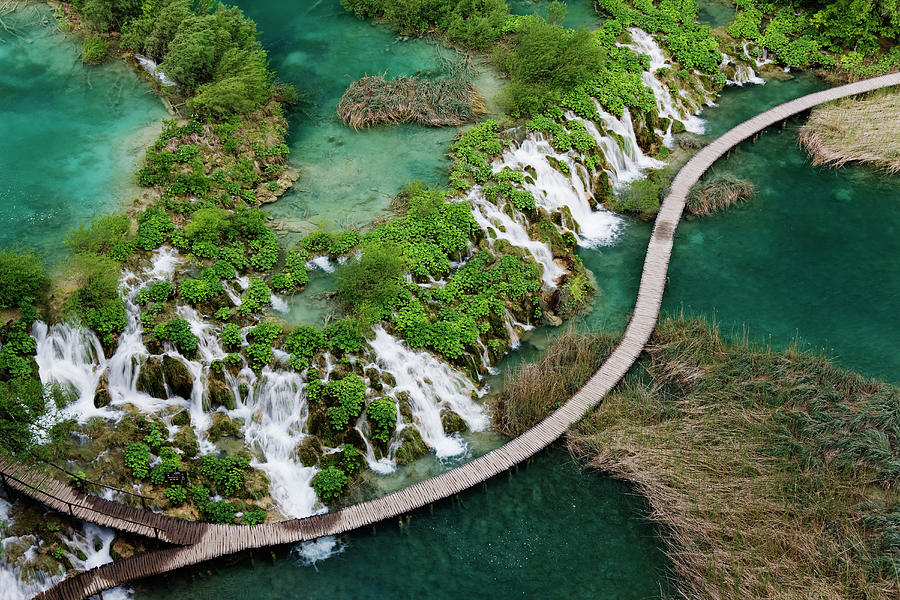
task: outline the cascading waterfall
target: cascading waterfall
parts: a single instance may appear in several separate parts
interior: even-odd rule
[[[538,263],[543,267],[542,280],[545,289],[554,289],[556,285],[556,280],[566,271],[554,261],[551,249],[546,243],[534,240],[528,235],[525,224],[516,220],[501,210],[498,206],[484,198],[481,188],[477,186],[469,192],[466,199],[472,206],[472,215],[481,228],[496,238],[505,240],[514,246],[526,248]]]
[[[310,484],[318,469],[303,466],[296,457],[296,449],[306,436],[305,429],[308,413],[304,379],[295,371],[274,370],[266,366],[258,377],[250,368],[245,368],[230,382],[238,401],[235,409],[227,412],[231,418],[244,418],[243,434],[248,445],[262,454],[264,460],[254,462],[253,466],[264,471],[270,480],[269,492],[285,516],[301,517],[313,514],[318,499]],[[241,398],[237,389],[237,380],[249,381],[247,397]]]
[[[0,543],[3,550],[0,554],[0,589],[4,600],[28,600],[66,577],[61,567],[59,573],[51,574],[29,569],[28,564],[36,555],[40,542],[34,535],[21,537],[6,537]],[[65,554],[73,567],[80,571],[88,570],[113,561],[109,551],[115,536],[115,531],[84,522],[81,531],[75,531],[72,538],[62,540],[66,548]],[[0,526],[7,527],[14,523],[10,515],[11,505],[5,498],[0,497]],[[133,592],[126,588],[118,587],[104,592],[104,598],[114,600],[127,600],[133,597]],[[6,549],[14,544],[27,544],[31,545],[15,563],[8,562]]]
[[[733,78],[726,81],[726,85],[732,85],[742,87],[746,84],[753,84],[762,85],[766,83],[765,79],[759,77],[751,66],[745,63],[739,63],[727,54],[723,53],[723,59],[720,65],[720,69],[723,69],[729,65],[734,65],[735,69]]]
[[[462,417],[470,431],[481,431],[488,427],[489,422],[481,406],[472,399],[476,389],[466,376],[427,352],[413,350],[386,332],[380,325],[374,328],[375,338],[370,343],[376,354],[378,366],[395,377],[396,385],[390,390],[394,395],[405,391],[408,395],[415,424],[421,433],[423,440],[434,449],[438,458],[445,458],[458,455],[465,451],[465,445],[458,437],[445,435],[442,425],[440,413],[442,406],[446,406]]]
[[[664,68],[672,69],[673,65],[669,62],[662,50],[651,35],[640,29],[629,27],[628,31],[632,39],[631,43],[623,45],[639,53],[648,55],[650,59],[650,69],[642,74],[643,83],[651,88],[655,97],[659,116],[682,122],[686,131],[701,134],[705,132],[705,124],[703,120],[692,114],[691,110],[683,105],[683,100],[680,96],[676,99],[672,95],[667,87],[658,79],[656,74],[659,69]],[[664,137],[664,142],[667,147],[672,147],[671,125]]]

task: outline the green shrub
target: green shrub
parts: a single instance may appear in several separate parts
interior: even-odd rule
[[[186,501],[188,494],[187,489],[181,485],[177,484],[167,488],[164,493],[167,500],[174,506],[180,506]]]
[[[397,414],[397,406],[393,399],[384,397],[372,401],[366,409],[366,414],[372,426],[372,439],[387,444],[394,432],[396,426]]]
[[[236,511],[233,505],[226,501],[220,500],[221,501],[207,503],[204,507],[203,512],[207,521],[216,524],[231,524],[234,522]]]
[[[328,408],[329,418],[332,427],[337,431],[342,431],[348,426],[350,421],[358,417],[361,413],[365,404],[364,400],[366,391],[366,385],[363,379],[354,373],[350,373],[342,379],[328,382],[325,389],[325,395],[337,404]]]
[[[16,307],[24,300],[36,300],[43,296],[50,284],[50,280],[46,273],[41,260],[33,250],[5,249],[0,251],[0,308]]]
[[[144,479],[148,477],[150,472],[149,461],[150,463],[150,448],[145,444],[137,442],[128,445],[125,450],[124,457],[124,463],[125,467],[131,470],[134,477],[138,479]]]
[[[283,345],[284,350],[290,353],[291,357],[290,361],[291,367],[299,371],[308,368],[314,355],[321,350],[326,349],[326,339],[324,334],[319,330],[310,326],[300,326],[289,333],[284,340]]]
[[[223,346],[226,350],[236,350],[241,347],[242,341],[241,331],[237,324],[228,323],[223,328],[221,335],[221,339]]]
[[[191,332],[190,323],[183,319],[175,318],[174,319],[156,326],[152,332],[152,336],[158,340],[166,340],[171,342],[181,354],[187,357],[193,356],[196,352],[199,342],[199,338]]]
[[[312,486],[318,496],[321,500],[326,501],[337,499],[344,491],[346,487],[350,482],[350,478],[342,471],[338,467],[330,466],[316,474],[312,481]]]
[[[341,451],[340,462],[340,469],[348,475],[352,475],[362,469],[366,464],[365,458],[357,448],[349,444],[344,444]]]
[[[103,38],[98,35],[89,35],[84,38],[82,49],[82,62],[94,65],[102,62],[107,57],[109,50],[109,45]]]
[[[249,458],[242,456],[235,456],[231,455],[221,458],[211,455],[205,455],[202,460],[200,471],[210,482],[226,496],[233,496],[244,489],[244,473],[249,467]]]
[[[135,242],[137,246],[145,250],[152,250],[163,244],[174,230],[174,226],[170,217],[162,208],[149,207],[137,217],[139,223]]]
[[[266,515],[266,511],[259,509],[249,509],[244,511],[241,520],[241,525],[251,526],[260,524],[264,522]]]
[[[135,298],[135,302],[141,306],[149,302],[166,303],[174,294],[174,287],[171,282],[164,280],[160,280],[149,284],[140,289]]]
[[[115,335],[122,332],[128,323],[124,303],[118,292],[120,265],[109,258],[93,255],[84,254],[73,257],[68,269],[74,274],[79,287],[68,299],[63,309],[67,315],[76,317],[83,325],[96,331],[104,344],[110,345]]]
[[[359,328],[357,322],[352,319],[343,319],[330,323],[325,327],[323,332],[326,338],[329,349],[338,354],[359,352],[362,348],[362,337],[359,333]]]

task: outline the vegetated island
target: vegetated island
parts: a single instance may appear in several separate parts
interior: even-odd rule
[[[704,320],[664,318],[629,376],[570,432],[567,443],[573,455],[592,466],[633,484],[649,500],[652,519],[662,524],[681,595],[690,598],[897,598],[900,569],[900,498],[896,488],[900,467],[900,388],[837,368],[824,358],[791,348],[781,351],[756,347],[745,341],[727,341]],[[562,337],[541,362],[524,368],[517,378],[538,382],[568,373],[565,384],[523,391],[497,407],[496,421],[527,426],[548,413],[591,376],[585,365],[601,361],[610,348],[603,336],[572,334]],[[574,368],[568,372],[552,357],[566,355]]]
[[[339,101],[337,112],[342,121],[357,130],[379,124],[411,122],[431,126],[454,126],[476,121],[479,116],[487,113],[484,100],[471,83],[455,78],[442,79],[433,81],[416,77],[400,76],[388,81],[383,75],[365,77],[352,83]]]
[[[890,173],[900,173],[900,91],[892,90],[873,94],[863,98],[847,98],[813,110],[806,125],[800,129],[799,140],[813,156],[813,165],[830,165],[838,167],[850,162],[866,163]]]

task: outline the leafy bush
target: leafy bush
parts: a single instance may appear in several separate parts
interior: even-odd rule
[[[115,335],[122,332],[127,324],[125,306],[118,289],[119,264],[109,258],[93,255],[83,254],[74,256],[70,264],[70,271],[74,273],[79,287],[69,298],[64,307],[64,312],[79,319],[83,325],[96,331],[104,344],[110,345]]]
[[[324,334],[319,330],[310,326],[300,326],[289,333],[286,337],[283,343],[283,349],[291,354],[290,366],[299,371],[308,368],[312,359],[317,352],[326,348],[326,339]]]
[[[357,322],[352,319],[342,319],[331,323],[326,326],[323,332],[327,341],[328,347],[332,351],[340,354],[345,353],[352,353],[359,352],[362,348],[362,337],[359,333],[359,328]]]
[[[271,303],[271,290],[263,280],[259,279],[251,279],[248,287],[243,293],[241,297],[242,303],[238,310],[244,316],[258,312],[265,306]]]
[[[373,430],[371,436],[375,440],[387,444],[394,432],[396,426],[397,414],[397,406],[393,399],[385,397],[374,400],[370,403],[366,409],[366,414],[372,426]]]
[[[366,463],[365,458],[357,448],[349,444],[344,444],[342,448],[339,462],[341,470],[348,475],[352,475],[362,469]]]
[[[145,443],[136,442],[128,445],[125,450],[124,457],[124,464],[126,468],[131,469],[133,476],[138,479],[144,479],[148,477],[150,472],[149,461],[150,463],[150,449]]]
[[[152,250],[165,243],[174,228],[171,218],[162,208],[150,207],[139,215],[137,219],[139,223],[135,242],[137,246],[146,250]]]
[[[98,35],[89,35],[84,38],[82,49],[82,62],[94,65],[102,62],[107,57],[109,50],[109,45],[103,38]]]
[[[187,489],[181,485],[177,484],[167,488],[164,493],[166,499],[174,506],[180,506],[186,501],[188,494]]]
[[[346,487],[350,482],[350,478],[340,469],[334,466],[330,466],[316,474],[312,481],[312,486],[318,496],[321,500],[326,501],[337,499],[344,491]]]
[[[259,509],[248,509],[250,510],[245,510],[241,519],[241,524],[244,525],[251,526],[260,524],[264,522],[266,515],[266,511]]]
[[[325,389],[325,396],[337,403],[328,410],[331,426],[337,431],[341,431],[346,428],[351,420],[357,418],[363,410],[366,390],[366,385],[363,379],[354,373],[350,373],[342,379],[335,381],[329,381]]]
[[[4,249],[0,251],[0,308],[6,308],[18,306],[23,300],[35,300],[41,297],[49,287],[50,281],[45,271],[41,260],[33,250]]]
[[[158,340],[166,340],[171,342],[181,354],[187,357],[193,356],[196,352],[199,343],[199,339],[191,330],[190,323],[183,319],[175,318],[174,319],[156,326],[152,332],[152,336]]]
[[[249,458],[242,456],[235,456],[231,455],[221,458],[211,455],[204,455],[199,470],[207,479],[227,496],[233,496],[244,488],[244,473],[249,467]]]
[[[160,280],[149,284],[140,289],[135,298],[135,302],[140,305],[143,305],[152,302],[166,303],[174,294],[174,287],[171,282],[164,280]]]
[[[236,511],[233,505],[226,501],[221,500],[219,501],[207,503],[203,508],[204,515],[207,521],[216,524],[231,524],[234,522]]]
[[[226,350],[236,350],[241,347],[242,341],[241,330],[236,324],[228,323],[223,328],[221,335],[221,339],[223,346]]]

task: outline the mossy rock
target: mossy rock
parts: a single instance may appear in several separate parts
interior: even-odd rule
[[[673,119],[672,124],[672,132],[676,134],[679,133],[683,133],[685,130],[684,123],[676,119]]]
[[[399,437],[401,444],[395,455],[395,461],[399,464],[406,464],[420,458],[428,453],[428,448],[421,436],[420,432],[414,426],[408,426],[400,433]]]
[[[396,387],[396,381],[393,375],[385,370],[380,373],[380,377],[383,383],[391,387]]]
[[[310,435],[305,438],[297,447],[296,451],[301,464],[306,467],[314,467],[318,466],[321,458],[322,448],[321,442],[316,436]]]
[[[225,379],[224,373],[219,373],[211,372],[208,379],[206,392],[209,406],[213,409],[223,406],[228,410],[234,410],[236,406],[236,399],[231,389]]]
[[[109,380],[108,372],[104,372],[101,376],[94,396],[94,406],[99,409],[108,406],[111,402],[111,397],[109,391]]]
[[[412,422],[413,418],[409,392],[403,391],[397,394],[397,402],[399,411],[405,422]]]
[[[151,356],[146,358],[140,366],[136,384],[136,389],[153,397],[163,399],[167,398],[161,359],[155,356]]]
[[[195,433],[192,427],[186,425],[179,428],[174,437],[173,442],[174,446],[179,449],[184,453],[185,457],[190,458],[196,456],[199,451],[198,441]]]
[[[134,556],[136,552],[136,548],[131,544],[117,537],[112,543],[110,547],[110,555],[113,560],[120,560],[130,558]]]
[[[180,427],[183,426],[190,425],[191,419],[190,412],[186,409],[182,409],[175,414],[172,418],[172,424]]]
[[[193,379],[186,365],[178,359],[165,354],[162,358],[162,369],[165,381],[172,393],[185,399],[190,399],[192,394],[193,386]]]
[[[441,411],[441,421],[444,432],[448,434],[465,431],[467,429],[467,425],[461,416],[452,410],[444,406]]]
[[[242,423],[240,419],[233,420],[227,415],[220,412],[212,413],[212,424],[208,431],[208,439],[214,443],[224,437],[230,437],[242,439],[241,428]]]

